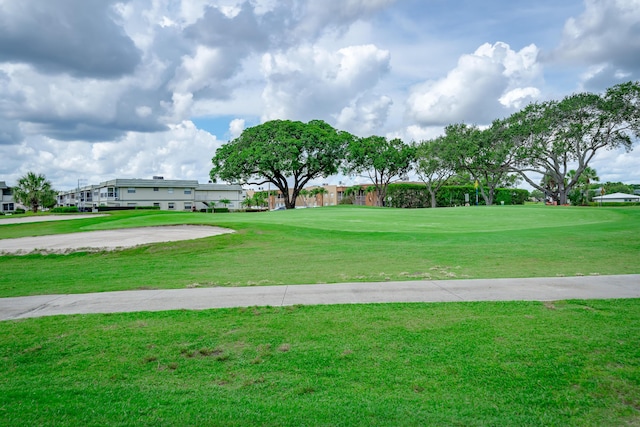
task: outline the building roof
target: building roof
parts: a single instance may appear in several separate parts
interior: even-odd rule
[[[168,188],[166,187],[175,188],[195,188],[199,185],[197,180],[175,180],[153,179],[115,179],[99,183],[101,187],[107,186],[120,187],[159,187]]]
[[[622,199],[633,199],[637,200],[640,199],[640,196],[631,194],[621,193],[617,192],[619,193],[615,193],[602,196],[597,196],[592,199],[596,199],[601,200]]]
[[[237,184],[215,184],[209,183],[207,184],[198,184],[196,188],[197,191],[224,191],[235,190],[242,191],[243,189],[241,185]]]
[[[0,189],[10,188],[6,185],[6,182],[4,181],[0,181]]]

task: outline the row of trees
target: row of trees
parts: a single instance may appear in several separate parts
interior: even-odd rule
[[[466,175],[477,183],[487,206],[494,203],[496,189],[522,179],[560,204],[565,204],[569,193],[583,182],[589,172],[588,165],[598,151],[622,147],[631,150],[634,139],[640,137],[640,83],[630,82],[611,87],[603,94],[582,93],[569,96],[560,101],[534,103],[507,118],[494,121],[489,127],[482,129],[475,125],[455,124],[447,126],[443,136],[430,140],[406,145],[401,140],[374,136],[360,138],[334,128],[319,119],[306,123],[283,120],[275,120],[247,129],[237,138],[219,148],[212,160],[211,178],[251,185],[273,184],[282,193],[287,208],[294,208],[297,197],[310,181],[339,173],[368,175],[378,195],[378,205],[385,206],[388,184],[405,176],[412,171],[424,182],[431,196],[431,203],[435,208],[437,191],[455,175]],[[532,173],[544,176],[540,182],[530,177]]]

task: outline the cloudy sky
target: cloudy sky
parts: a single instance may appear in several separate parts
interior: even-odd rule
[[[532,101],[561,98],[576,91],[601,91],[615,84],[640,78],[640,0],[323,0],[55,0],[0,0],[0,179],[11,185],[29,170],[45,174],[59,190],[74,188],[78,182],[95,183],[114,178],[150,178],[157,174],[169,179],[195,179],[206,183],[216,147],[240,134],[242,129],[271,119],[322,120],[361,136],[375,135],[398,136],[406,142],[436,137],[446,124],[461,122],[481,125],[508,115]],[[601,153],[593,164],[602,179],[640,184],[640,143],[631,154],[616,151]]]

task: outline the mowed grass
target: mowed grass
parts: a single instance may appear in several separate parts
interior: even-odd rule
[[[250,425],[273,426],[427,426],[619,426],[640,424],[640,304],[638,300],[600,301],[356,305],[332,306],[257,307],[236,309],[55,317],[2,322],[0,338],[0,426],[106,425],[131,426],[245,426]]]
[[[146,245],[121,251],[56,255],[0,256],[0,297],[8,296],[204,286],[242,286],[426,279],[527,277],[621,274],[640,273],[640,208],[577,208],[534,206],[510,206],[407,210],[340,206],[340,207],[257,213],[208,214],[149,211],[116,212],[104,217],[89,217],[79,220],[9,225],[0,223],[0,238],[7,238],[145,226],[180,224],[216,225],[234,229],[237,233],[196,240]]]

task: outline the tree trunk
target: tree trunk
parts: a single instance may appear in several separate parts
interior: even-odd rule
[[[437,206],[436,195],[436,191],[430,190],[429,190],[431,198],[431,208],[436,208]]]

